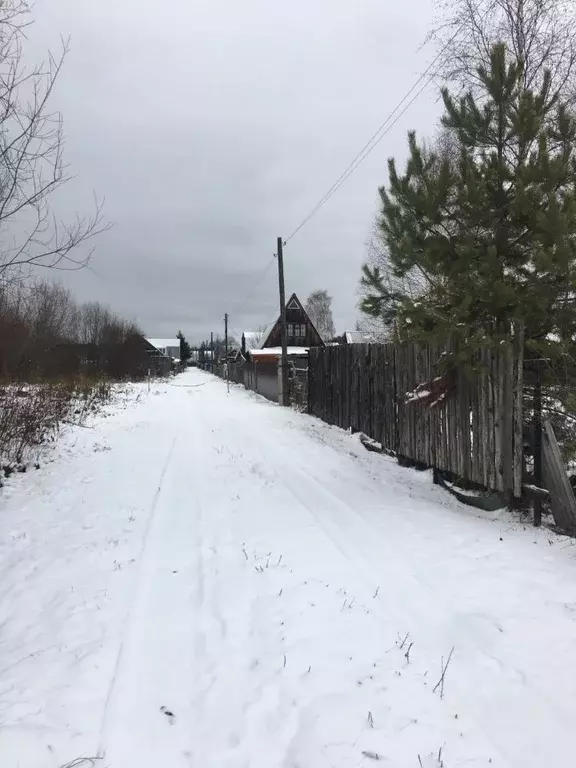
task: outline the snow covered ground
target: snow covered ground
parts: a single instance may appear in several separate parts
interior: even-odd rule
[[[75,429],[62,442],[52,463],[12,480],[0,493],[0,768],[58,768],[82,756],[101,757],[102,768],[344,768],[350,766],[540,768],[574,766],[573,724],[576,701],[576,551],[570,541],[517,524],[507,513],[487,514],[463,507],[431,484],[429,475],[399,468],[393,461],[368,453],[349,434],[271,404],[196,370],[142,393],[140,402],[116,409],[89,429]]]

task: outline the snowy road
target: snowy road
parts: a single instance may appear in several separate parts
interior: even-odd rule
[[[193,370],[103,418],[66,438],[53,463],[13,481],[0,495],[0,767],[5,768],[58,768],[82,756],[100,756],[103,768],[340,768],[380,763],[395,768],[481,767],[504,768],[560,768],[574,765],[572,730],[576,700],[576,551],[566,540],[513,523],[508,515],[484,515],[462,507],[430,484],[429,475],[401,469],[392,461],[366,452],[351,435],[264,401]],[[450,657],[442,686],[440,671]]]

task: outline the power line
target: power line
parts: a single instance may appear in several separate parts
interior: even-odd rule
[[[299,232],[342,186],[366,158],[379,144],[426,88],[433,76],[432,71],[434,67],[443,54],[464,28],[463,23],[457,29],[453,36],[445,43],[434,59],[421,74],[394,109],[330,188],[298,226],[285,240],[284,245]],[[262,271],[260,278],[253,286],[241,305],[234,310],[235,316],[241,312],[255,294],[274,261],[269,261]]]
[[[345,170],[292,233],[286,238],[286,242],[292,239],[316,214],[340,188],[396,124],[409,108],[425,89],[433,76],[432,70],[443,54],[463,29],[462,24],[444,45],[430,64],[418,78],[394,109],[387,117],[370,139],[358,153]],[[406,103],[409,98],[416,91],[415,95]],[[418,86],[424,81],[423,85],[419,89]]]
[[[359,166],[378,145],[392,129],[409,108],[426,88],[429,83],[426,82],[406,105],[384,132],[365,153],[357,158],[354,162],[333,186],[330,190],[312,210],[301,223],[286,240],[286,243],[293,238],[319,211],[343,185]]]

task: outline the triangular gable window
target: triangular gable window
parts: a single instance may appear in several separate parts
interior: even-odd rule
[[[287,309],[300,309],[300,308],[299,304],[295,298],[292,298],[287,305]]]

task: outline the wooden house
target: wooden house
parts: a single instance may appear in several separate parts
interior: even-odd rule
[[[306,356],[309,348],[317,346],[324,346],[324,342],[295,293],[293,293],[286,304],[287,340],[288,354],[292,356]],[[280,357],[281,351],[281,316],[264,331],[256,333],[245,331],[242,337],[242,353],[256,359]]]
[[[324,342],[317,331],[304,308],[294,292],[286,304],[287,340],[287,347],[307,347],[324,346]],[[281,318],[279,317],[269,331],[262,344],[262,349],[281,347]]]
[[[247,361],[244,370],[244,381],[246,386],[271,400],[278,401],[279,395],[278,364],[282,353],[281,344],[281,319],[279,316],[276,321],[263,332],[244,332],[242,339],[242,356]],[[296,375],[299,369],[306,370],[308,351],[310,347],[324,346],[324,342],[295,293],[292,294],[286,303],[287,336],[287,348],[290,365],[290,375]]]

